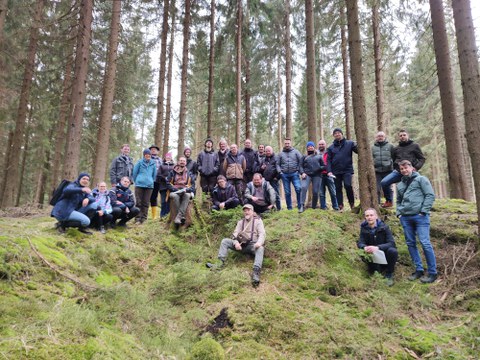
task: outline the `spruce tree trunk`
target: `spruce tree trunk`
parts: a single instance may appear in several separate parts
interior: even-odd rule
[[[357,0],[346,0],[347,9],[348,31],[348,39],[351,69],[353,110],[355,118],[355,131],[357,139],[358,151],[358,172],[359,176],[360,199],[362,210],[372,207],[378,210],[378,200],[376,192],[376,181],[370,144],[369,140],[364,89],[362,61],[362,52],[360,36],[360,30]]]
[[[175,25],[176,15],[175,0],[171,0],[170,7],[171,18],[169,50],[168,49],[169,56],[168,65],[167,88],[167,95],[165,113],[165,123],[163,145],[162,151],[164,156],[168,152],[169,146],[170,121],[171,119],[171,95],[173,72],[174,43],[175,37]]]
[[[285,67],[286,89],[285,97],[286,107],[286,117],[285,121],[286,125],[286,138],[293,138],[292,123],[292,56],[291,43],[290,20],[290,0],[285,0],[285,40],[284,38],[285,46]],[[280,137],[280,149],[282,144],[282,140]]]
[[[214,73],[215,51],[215,9],[215,0],[211,0],[210,9],[210,32],[209,55],[209,73],[208,88],[207,111],[207,137],[212,138],[213,109],[214,83]]]
[[[318,107],[318,113],[317,130],[318,128],[317,135],[317,139],[324,139],[324,119],[322,101],[322,90],[321,88],[322,84],[321,79],[321,75],[320,58],[319,60],[318,69],[317,84],[316,86],[319,97],[317,102],[318,104],[317,109]]]
[[[113,104],[116,81],[117,57],[120,30],[121,8],[121,0],[112,1],[112,13],[109,42],[107,53],[107,59],[104,79],[104,83],[101,106],[100,112],[99,127],[97,134],[97,139],[94,164],[93,184],[101,181],[105,181],[106,171],[107,171],[108,151],[110,140],[110,133],[112,120]]]
[[[245,59],[245,116],[245,139],[247,139],[251,138],[252,134],[251,133],[251,98],[249,86],[250,86],[250,78],[251,74],[250,69],[250,61],[247,56]]]
[[[307,126],[308,140],[314,140],[316,137],[316,93],[315,89],[316,85],[315,56],[314,26],[313,5],[313,0],[305,0],[305,14],[306,38],[307,76]]]
[[[277,119],[278,126],[277,139],[278,145],[278,149],[282,149],[282,132],[283,128],[282,119],[282,114],[281,110],[282,110],[281,104],[282,92],[282,80],[281,76],[280,59],[278,59],[277,64],[277,113],[278,121]],[[288,132],[286,136],[288,139]]]
[[[64,176],[65,179],[75,179],[78,174],[80,158],[80,148],[82,136],[83,117],[86,94],[86,88],[87,74],[90,51],[91,27],[92,24],[93,0],[81,0],[80,17],[77,38],[77,43],[74,74],[71,99],[72,103],[72,110],[69,121],[69,129],[67,137],[67,150],[65,155]]]
[[[242,64],[241,65],[242,59],[242,0],[237,0],[237,19],[236,54],[236,123],[235,140],[236,144],[239,144],[241,140],[241,118],[242,82],[241,76]]]
[[[164,126],[164,94],[165,88],[166,66],[166,56],[168,37],[168,33],[169,27],[168,23],[169,19],[169,0],[164,0],[163,5],[163,18],[161,38],[161,48],[160,57],[159,78],[158,90],[157,105],[157,115],[154,140],[155,144],[161,149],[163,148]]]
[[[434,44],[440,93],[442,108],[442,115],[447,157],[449,159],[458,159],[462,147],[459,122],[456,111],[457,107],[452,74],[452,69],[450,61],[449,48],[443,5],[441,1],[435,0],[430,0]],[[450,198],[469,200],[469,196],[466,167],[463,161],[447,161],[449,180]]]
[[[379,8],[379,4],[380,0],[374,0],[372,8],[372,21],[374,44],[374,53],[375,75],[376,106],[377,112],[377,131],[385,131],[386,127],[385,120],[385,105],[384,86],[382,58],[382,50],[380,40],[380,29]]]
[[[6,16],[8,8],[8,1],[6,0],[0,0],[0,49],[3,45],[4,33],[4,28]]]
[[[25,126],[27,120],[29,99],[35,66],[35,60],[39,35],[39,29],[41,25],[45,0],[37,0],[34,13],[33,23],[30,32],[30,38],[22,86],[20,94],[18,111],[11,146],[8,150],[8,156],[5,168],[6,174],[4,182],[4,189],[2,199],[2,207],[14,206],[17,198],[17,194],[20,190],[19,185],[21,181],[19,177],[19,163],[21,151],[20,151],[23,141]]]
[[[477,209],[477,214],[480,214],[480,112],[480,76],[478,58],[478,53],[470,5],[469,0],[455,0],[452,4],[456,33],[458,54],[461,74],[462,85],[464,100],[464,111],[468,148],[471,160],[475,187],[475,193]],[[479,222],[479,234],[480,232],[480,220]]]
[[[352,125],[350,107],[350,86],[349,69],[347,49],[346,26],[346,21],[344,5],[340,2],[340,12],[341,42],[341,53],[342,57],[343,77],[343,85],[344,105],[346,138],[351,140],[352,132]]]
[[[191,0],[185,0],[185,10],[183,22],[183,53],[182,58],[181,81],[181,96],[180,109],[179,124],[178,147],[178,155],[183,154],[185,143],[186,120],[187,106],[187,97],[188,65],[189,43],[190,32],[191,10]]]

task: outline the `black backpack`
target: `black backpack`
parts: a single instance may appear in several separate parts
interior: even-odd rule
[[[63,192],[63,190],[72,182],[64,179],[63,179],[59,185],[53,190],[51,200],[50,198],[49,204],[53,206],[61,199]]]

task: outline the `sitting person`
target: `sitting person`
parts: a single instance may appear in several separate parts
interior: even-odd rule
[[[95,211],[90,204],[93,203],[94,199],[91,195],[92,190],[88,187],[90,182],[90,175],[87,173],[80,173],[77,180],[65,187],[60,198],[52,210],[51,216],[56,218],[58,220],[57,229],[60,233],[64,233],[67,227],[77,227],[79,231],[89,235],[93,234],[86,228],[90,225],[90,219],[93,215]]]
[[[265,212],[274,208],[276,200],[276,195],[275,191],[268,181],[263,178],[261,174],[255,173],[252,181],[248,183],[245,192],[245,202],[251,204],[257,214],[261,214]]]
[[[110,198],[106,183],[104,182],[100,182],[97,189],[96,187],[92,192],[92,194],[95,200],[92,204],[93,208],[97,210],[96,211],[91,221],[91,226],[97,227],[102,234],[106,234],[105,226],[110,224],[113,218],[112,213],[111,199]]]
[[[212,209],[214,210],[231,209],[237,207],[240,203],[235,189],[233,185],[229,184],[226,179],[222,174],[217,177],[217,184],[213,190],[212,195],[212,200],[213,204]]]
[[[141,210],[133,205],[135,205],[134,197],[132,192],[129,188],[130,184],[130,180],[128,176],[124,176],[116,186],[109,191],[109,194],[112,207],[112,214],[113,218],[111,222],[112,226],[114,227],[117,220],[120,219],[117,226],[126,226],[127,222],[138,215]]]
[[[374,262],[368,262],[369,271],[372,273],[376,271],[383,272],[388,286],[392,286],[394,282],[393,278],[395,266],[398,258],[398,253],[394,239],[391,231],[387,225],[379,219],[375,209],[370,208],[366,210],[364,214],[366,220],[361,224],[359,241],[357,243],[358,248],[363,249],[366,253],[373,254],[380,250],[384,252],[387,263],[386,265],[381,265]]]
[[[258,286],[260,279],[260,274],[263,262],[265,237],[266,235],[262,219],[255,215],[252,204],[244,204],[243,209],[244,217],[238,221],[235,231],[233,232],[232,239],[226,238],[222,240],[218,254],[219,261],[216,263],[206,263],[206,266],[211,269],[218,269],[223,267],[227,257],[229,249],[239,251],[243,253],[251,254],[255,256],[252,278],[252,286]]]
[[[169,192],[169,197],[172,201],[171,206],[178,212],[173,222],[177,225],[185,224],[186,218],[186,212],[188,205],[194,194],[195,190],[195,185],[191,175],[186,167],[186,160],[185,156],[181,156],[179,159],[177,164],[170,173],[167,179],[167,185]]]

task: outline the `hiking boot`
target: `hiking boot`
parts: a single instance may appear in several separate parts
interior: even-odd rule
[[[122,220],[119,222],[118,222],[117,226],[122,227],[127,227],[126,221]]]
[[[420,282],[424,283],[424,284],[428,283],[432,283],[436,281],[437,277],[437,274],[429,274],[420,278]]]
[[[408,278],[409,281],[414,281],[421,278],[424,274],[424,272],[422,271],[415,271],[415,272],[411,274]]]
[[[304,206],[303,205],[301,206],[300,207],[298,210],[299,213],[303,213],[304,211]]]
[[[177,225],[181,225],[182,223],[182,219],[180,215],[181,214],[177,214],[177,215],[174,220],[174,223]]]
[[[386,201],[380,206],[383,208],[389,208],[393,207],[393,203],[390,201]]]
[[[260,273],[261,269],[258,267],[254,267],[251,279],[252,281],[252,285],[255,287],[259,285],[260,281]]]
[[[356,206],[355,205],[354,203],[349,203],[350,209],[352,209]]]
[[[338,206],[339,211],[342,211],[344,207],[342,203],[341,205]]]
[[[205,266],[211,270],[221,270],[224,266],[224,261],[220,260],[216,261],[218,262],[213,263],[207,262]]]
[[[78,230],[82,233],[89,235],[93,235],[93,233],[92,232],[87,229],[89,228],[83,227],[79,227]]]
[[[394,284],[393,274],[386,274],[384,278],[385,278],[385,284],[389,287],[393,286]]]
[[[61,234],[64,234],[66,231],[66,229],[62,222],[57,222],[55,225],[56,230]]]
[[[181,222],[182,226],[184,223],[185,225],[186,219],[185,217],[181,217]]]
[[[100,226],[100,230],[99,228],[100,233],[105,234],[106,232],[105,227],[104,226]]]

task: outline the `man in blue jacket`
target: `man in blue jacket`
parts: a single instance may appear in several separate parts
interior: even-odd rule
[[[327,168],[328,176],[334,176],[334,180],[336,189],[336,196],[340,210],[344,208],[342,184],[345,189],[350,208],[354,208],[354,194],[352,184],[352,180],[354,172],[352,156],[354,151],[356,153],[358,152],[356,143],[350,140],[344,138],[342,130],[339,128],[334,128],[333,133],[334,141],[328,149],[328,159]]]
[[[433,283],[437,278],[436,259],[433,248],[430,241],[430,211],[433,205],[435,198],[434,192],[429,180],[425,177],[414,171],[414,167],[409,160],[404,160],[399,163],[399,169],[402,176],[401,182],[397,186],[397,208],[396,213],[399,218],[402,225],[407,246],[412,260],[415,266],[415,271],[409,278],[411,281],[419,279],[423,283]],[[424,276],[424,269],[420,255],[416,245],[416,238],[417,234],[426,259],[428,270],[428,274]]]

